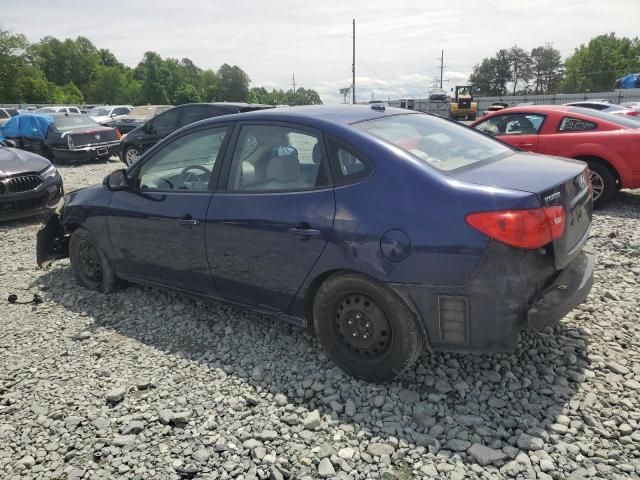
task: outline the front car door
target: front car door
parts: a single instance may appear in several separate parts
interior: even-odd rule
[[[235,148],[227,153],[218,191],[213,196],[207,216],[206,233],[207,255],[219,294],[228,300],[284,312],[323,251],[333,227],[335,203],[331,177],[321,132],[300,126],[276,123],[246,123],[240,125],[233,141]]]
[[[539,134],[545,119],[544,115],[529,113],[521,113],[507,113],[500,115],[496,115],[476,125],[475,128],[491,135],[522,150],[536,152],[538,151],[539,143]]]
[[[177,128],[178,121],[183,107],[177,107],[166,111],[158,115],[146,123],[143,128],[143,132],[138,141],[140,147],[143,152],[147,151],[162,139],[174,132]]]
[[[212,192],[210,186],[217,177],[222,156],[231,127],[225,124],[201,127],[184,133],[163,145],[149,157],[144,159],[130,171],[135,185],[131,190],[115,191],[109,206],[108,223],[114,258],[114,266],[119,275],[133,279],[209,295],[216,294],[209,268],[205,248],[204,224]]]

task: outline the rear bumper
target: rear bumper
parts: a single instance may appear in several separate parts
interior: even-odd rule
[[[551,286],[544,290],[527,313],[527,326],[534,331],[540,330],[555,324],[576,306],[584,302],[593,285],[593,274],[595,266],[595,255],[589,252],[583,252],[566,267]]]
[[[573,308],[585,300],[593,283],[594,256],[583,251],[561,271],[556,270],[553,259],[549,256],[538,252],[516,249],[494,242],[489,242],[487,249],[470,280],[459,286],[439,286],[400,284],[388,284],[413,311],[421,322],[431,350],[485,352],[512,351],[517,346],[521,332],[526,329],[539,330],[555,324]]]
[[[107,144],[84,147],[79,147],[73,150],[65,149],[53,149],[54,158],[57,160],[72,162],[85,162],[99,160],[105,160],[119,153],[120,149],[120,142],[118,141]]]

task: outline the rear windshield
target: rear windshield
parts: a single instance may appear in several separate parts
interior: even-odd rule
[[[77,115],[59,116],[54,117],[54,125],[57,130],[63,132],[77,129],[92,128],[100,125],[87,116],[80,114]]]
[[[569,110],[571,111],[599,119],[622,126],[630,128],[640,128],[640,122],[631,118],[626,118],[623,116],[591,109],[587,109],[578,107],[576,107]]]
[[[403,149],[436,169],[447,172],[470,166],[476,163],[495,159],[513,153],[512,149],[499,142],[473,130],[461,126],[446,120],[427,115],[417,114],[405,114],[392,116],[361,122],[353,125],[357,128],[377,136]]]

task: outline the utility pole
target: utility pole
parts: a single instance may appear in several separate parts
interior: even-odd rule
[[[356,98],[356,94],[355,71],[355,19],[353,19],[352,24],[353,28],[353,32],[352,55],[352,97],[353,105],[357,103]]]
[[[517,94],[516,93],[517,82],[518,76],[518,70],[517,72],[518,66],[518,60],[516,56],[514,54],[514,80],[513,95]]]
[[[444,50],[441,51],[440,66],[440,89],[442,89],[443,85],[443,76],[444,62],[443,64],[444,56]]]
[[[295,74],[294,72],[292,76],[293,92],[293,101],[294,107],[296,104],[296,89],[295,78]]]

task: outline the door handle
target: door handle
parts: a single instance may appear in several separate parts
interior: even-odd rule
[[[308,223],[304,222],[294,226],[296,227],[289,228],[289,232],[295,235],[310,236],[321,236],[321,231],[316,229],[312,229]]]
[[[191,215],[185,215],[185,216],[177,220],[177,221],[180,225],[187,226],[198,226],[200,223],[200,221],[191,217]]]
[[[533,147],[533,144],[531,143],[519,143],[515,145],[518,147],[523,147],[528,148]]]

